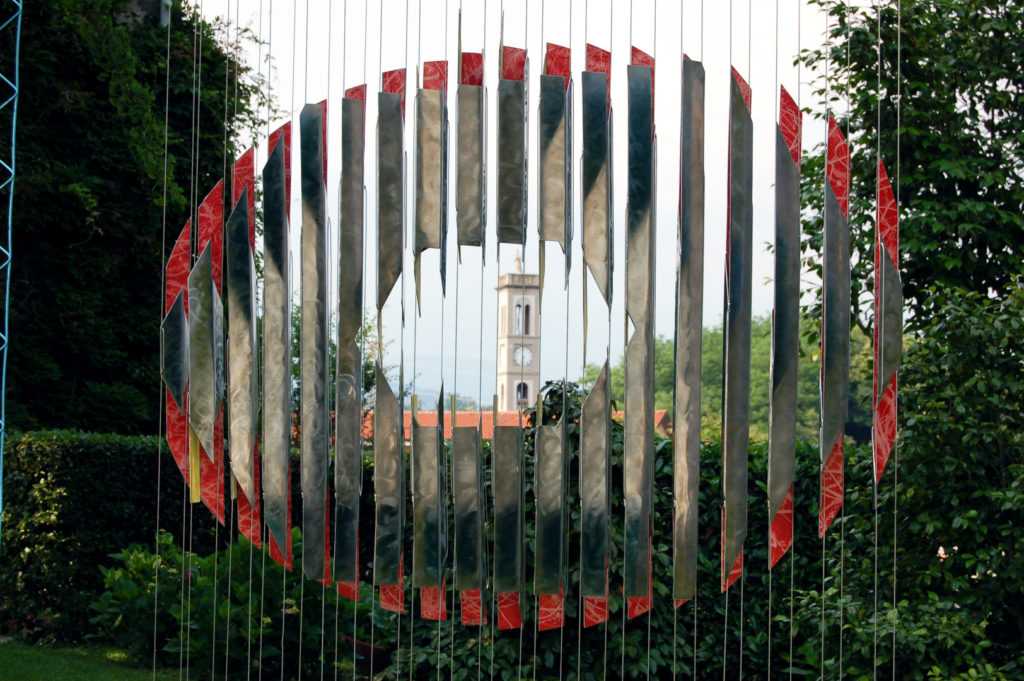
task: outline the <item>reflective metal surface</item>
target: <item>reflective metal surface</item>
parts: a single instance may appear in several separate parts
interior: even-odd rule
[[[254,368],[256,335],[255,314],[255,290],[256,278],[254,258],[249,239],[249,188],[244,188],[226,223],[226,277],[228,308],[228,351],[230,398],[228,404],[228,416],[231,471],[242,493],[249,502],[256,502],[254,449],[256,440],[257,406],[257,388]]]
[[[724,501],[723,574],[729,574],[739,557],[747,531],[747,463],[749,428],[752,230],[752,122],[736,77],[731,77],[730,130],[729,224],[727,244],[726,289],[724,320],[725,353],[724,357],[723,468],[722,482]]]
[[[287,166],[286,146],[282,138],[274,147],[263,170],[264,250],[264,279],[262,331],[263,369],[262,387],[263,403],[262,479],[264,517],[272,538],[286,557],[290,546],[289,523],[290,468],[289,464],[292,418],[291,389],[291,335],[289,229],[286,180]]]
[[[184,410],[185,404],[184,399],[188,384],[189,345],[188,320],[185,313],[184,302],[186,293],[183,289],[179,291],[161,323],[160,329],[161,337],[161,377],[178,410]]]
[[[847,417],[849,381],[850,281],[850,240],[848,223],[830,186],[826,184],[823,261],[823,313],[822,384],[821,388],[822,416],[820,447],[821,459],[824,464],[834,445],[842,436]]]
[[[565,464],[563,444],[564,440],[564,426],[560,423],[555,425],[543,425],[536,428],[535,473],[534,490],[536,502],[536,561],[534,573],[534,590],[537,595],[558,594],[561,588],[565,539],[564,516],[565,488],[564,472]]]
[[[484,495],[479,430],[474,427],[457,427],[453,429],[451,449],[453,476],[455,550],[455,586],[456,590],[479,589],[484,586],[485,571],[484,542]]]
[[[402,96],[398,94],[378,93],[377,157],[377,187],[378,193],[377,216],[377,258],[378,268],[377,309],[382,309],[402,270],[404,205],[403,135]]]
[[[612,261],[612,190],[611,155],[611,132],[608,102],[607,77],[602,73],[582,72],[582,124],[583,144],[582,167],[582,211],[584,260],[607,304],[611,303]]]
[[[704,254],[704,156],[705,72],[700,62],[684,59],[683,68],[681,139],[681,183],[676,308],[675,388],[673,454],[674,465],[673,598],[677,600],[692,599],[696,593],[699,499],[701,367]]]
[[[568,137],[569,111],[565,78],[543,74],[540,78],[539,115],[540,177],[539,194],[540,212],[539,235],[541,241],[555,241],[566,252],[566,238],[570,223],[571,191],[570,173],[571,161],[569,157],[571,142]]]
[[[654,196],[653,132],[651,111],[652,91],[651,68],[642,66],[628,66],[628,187],[626,261],[626,313],[633,332],[628,337],[625,355],[624,512],[624,592],[626,597],[647,597],[649,592],[651,488],[653,455],[653,358],[654,272],[653,200]]]
[[[419,89],[416,98],[416,188],[414,252],[417,258],[427,248],[440,248],[442,240],[441,184],[442,176],[442,133],[443,125],[442,114],[443,108],[442,91]]]
[[[883,249],[880,255],[880,297],[879,302],[882,313],[879,329],[879,338],[881,347],[878,377],[880,387],[884,389],[896,372],[902,356],[902,310],[903,306],[902,287],[900,276],[893,263],[889,253]]]
[[[412,481],[413,503],[413,584],[417,587],[441,587],[443,572],[442,567],[446,557],[447,547],[445,489],[445,474],[442,453],[442,435],[439,426],[422,426],[415,417],[412,422]],[[443,422],[443,402],[437,411],[439,422]]]
[[[498,166],[497,189],[498,219],[498,243],[525,244],[526,207],[527,203],[526,186],[527,163],[526,158],[527,120],[526,97],[526,85],[524,81],[501,79],[498,88],[498,142],[497,146]]]
[[[580,446],[581,545],[581,565],[580,588],[583,597],[604,597],[607,593],[608,532],[610,491],[609,482],[610,471],[608,430],[610,417],[608,364],[606,360],[590,392],[582,403]]]
[[[518,426],[495,426],[492,454],[493,460],[494,536],[501,539],[494,542],[494,590],[498,592],[510,592],[519,591],[522,585],[523,509],[523,477],[522,432]]]
[[[326,188],[324,182],[324,127],[323,110],[320,104],[306,104],[300,116],[302,222],[301,241],[301,352],[300,367],[301,389],[301,484],[303,503],[303,571],[309,579],[323,579],[326,565],[325,547],[326,535],[328,449],[327,350]]]
[[[362,424],[362,357],[358,337],[363,317],[364,101],[346,98],[342,102],[342,156],[341,160],[339,262],[337,369],[336,379],[335,495],[335,573],[339,581],[358,581],[358,560],[359,503],[362,486],[361,428]]]
[[[375,368],[376,401],[374,411],[374,483],[376,510],[374,564],[374,585],[395,585],[400,583],[403,527],[405,514],[404,485],[404,469],[402,445],[402,413],[397,399],[378,361]]]
[[[189,322],[189,425],[210,460],[214,461],[215,431],[214,426],[220,403],[219,394],[223,387],[222,370],[223,337],[222,324],[222,305],[212,278],[212,242],[207,242],[190,273],[188,282]]]
[[[457,87],[457,123],[458,127],[457,142],[457,186],[456,191],[458,245],[479,246],[483,245],[485,216],[485,175],[486,171],[485,118],[484,111],[485,91],[484,87],[462,84]]]
[[[781,130],[777,130],[776,145],[775,230],[775,295],[772,322],[771,394],[769,418],[769,467],[768,474],[769,524],[773,521],[794,481],[795,467],[795,442],[799,340],[800,252],[800,168],[794,161]]]

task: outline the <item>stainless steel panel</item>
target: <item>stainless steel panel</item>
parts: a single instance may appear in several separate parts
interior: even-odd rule
[[[723,426],[723,472],[722,479],[724,502],[724,571],[727,575],[740,555],[747,530],[747,465],[749,425],[752,231],[752,121],[735,78],[731,76],[730,139],[729,229],[727,245],[726,290],[724,321],[725,354],[724,363],[725,376]]]
[[[650,67],[628,66],[628,185],[626,263],[626,313],[633,328],[628,340],[625,355],[625,377],[624,488],[625,523],[624,528],[624,591],[626,597],[645,597],[649,594],[651,490],[653,450],[653,380],[654,238],[653,230],[654,164],[653,132],[651,115],[652,77]]]
[[[683,68],[681,139],[681,188],[679,226],[679,260],[677,273],[674,430],[673,445],[674,473],[674,563],[673,598],[679,600],[694,598],[696,591],[699,504],[700,424],[704,238],[704,156],[705,74],[701,62],[685,60]]]
[[[879,398],[898,367],[902,356],[902,314],[903,302],[900,276],[883,245],[880,257],[880,297],[879,301],[882,314],[878,331],[881,348],[878,374]]]
[[[178,409],[183,411],[185,406],[184,399],[188,384],[189,348],[188,321],[184,308],[184,301],[186,292],[183,288],[178,294],[161,323],[161,377]]]
[[[376,401],[374,411],[374,482],[376,509],[374,565],[374,585],[394,585],[399,583],[400,562],[402,558],[403,530],[405,515],[402,412],[398,401],[378,361],[375,368]]]
[[[382,309],[402,271],[404,208],[403,133],[404,125],[401,105],[402,99],[400,94],[378,93],[377,160],[377,181],[378,185],[377,226],[378,237],[377,250],[378,273],[377,310]]]
[[[559,594],[563,575],[563,555],[565,544],[565,487],[564,426],[560,423],[555,425],[543,425],[536,429],[535,473],[534,490],[536,502],[536,561],[534,575],[534,592],[539,595]]]
[[[498,143],[497,147],[498,163],[497,193],[498,213],[498,243],[525,244],[525,231],[527,203],[527,161],[526,157],[527,121],[526,85],[524,81],[501,79],[498,88]]]
[[[486,153],[484,107],[485,89],[479,86],[459,85],[457,91],[457,123],[458,127],[457,142],[457,215],[458,245],[482,246],[484,238],[485,210],[485,163]]]
[[[443,108],[442,91],[419,89],[416,98],[417,125],[416,130],[416,200],[414,250],[416,256],[428,248],[440,248],[442,240],[442,217],[441,206],[442,162]]]
[[[777,129],[776,141],[775,234],[775,295],[772,321],[771,396],[769,418],[769,464],[768,475],[769,523],[770,525],[794,481],[795,469],[795,442],[799,340],[800,252],[800,171],[793,159],[781,130]]]
[[[300,340],[301,418],[301,484],[303,503],[303,567],[306,578],[324,579],[326,530],[328,457],[327,348],[326,192],[323,173],[324,163],[323,153],[324,121],[320,104],[306,104],[300,115],[302,216],[301,247],[301,336]]]
[[[823,258],[823,313],[822,384],[821,388],[822,416],[820,454],[823,463],[827,460],[834,444],[843,434],[848,412],[851,290],[849,226],[830,184],[826,182]]]
[[[222,304],[212,277],[212,242],[208,242],[199,256],[189,275],[188,282],[189,324],[189,425],[209,458],[213,461],[215,440],[214,425],[220,406],[220,391],[223,362]]]
[[[582,194],[583,248],[584,260],[607,304],[611,303],[612,261],[612,184],[611,161],[611,130],[608,103],[607,79],[604,73],[583,72],[582,77],[582,132],[583,136],[582,177]]]
[[[609,458],[608,424],[611,414],[609,400],[608,361],[606,361],[584,402],[580,426],[580,517],[581,536],[580,559],[580,596],[606,596],[608,583],[607,577],[608,561],[608,508],[610,497],[609,477],[611,473]]]
[[[519,591],[522,585],[523,509],[523,477],[522,432],[518,426],[495,426],[492,454],[493,468],[492,472],[494,503],[494,535],[497,539],[494,543],[494,589],[498,592]]]
[[[226,276],[228,307],[228,351],[230,398],[228,404],[229,450],[232,474],[246,499],[255,504],[257,497],[254,463],[257,414],[257,392],[255,366],[255,267],[252,249],[249,241],[248,188],[244,188],[226,223]]]
[[[442,434],[439,426],[422,426],[415,417],[412,422],[412,480],[413,502],[413,584],[417,587],[438,587],[442,586],[443,566],[447,552],[446,517]],[[438,410],[438,420],[443,420],[443,403]]]
[[[565,78],[558,76],[542,75],[540,79],[539,128],[539,143],[540,149],[539,162],[541,175],[539,189],[540,216],[539,235],[541,241],[556,241],[566,253],[566,237],[570,222],[571,191],[570,174],[571,162],[569,156],[572,148],[568,143],[569,110]]]
[[[262,388],[263,402],[263,428],[261,481],[263,486],[263,512],[266,524],[275,542],[285,556],[291,540],[288,535],[290,482],[290,456],[292,417],[291,390],[291,296],[288,213],[286,179],[287,160],[283,138],[272,151],[263,170],[264,242],[264,281],[262,330],[263,372]]]
[[[453,471],[453,480],[455,539],[455,586],[456,590],[479,589],[484,586],[485,573],[484,540],[484,502],[483,481],[479,430],[475,426],[453,428],[451,451]]]
[[[362,325],[363,313],[364,103],[360,100],[345,98],[342,102],[342,157],[341,161],[338,320],[336,393],[335,482],[335,573],[339,581],[358,581],[358,541],[360,496],[362,489],[362,464],[361,441],[362,415],[362,358],[358,335]]]

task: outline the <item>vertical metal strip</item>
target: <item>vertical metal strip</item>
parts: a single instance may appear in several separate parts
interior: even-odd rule
[[[263,170],[264,252],[264,281],[262,334],[263,368],[262,392],[263,398],[263,465],[261,471],[265,521],[269,530],[271,553],[290,570],[291,566],[290,507],[290,457],[292,418],[291,387],[291,296],[287,173],[290,145],[290,127],[283,129],[273,146]]]
[[[486,147],[484,133],[484,105],[485,89],[480,86],[460,84],[457,90],[457,164],[457,185],[456,192],[458,245],[481,246],[484,239],[485,169]]]
[[[190,374],[189,397],[189,425],[207,457],[212,460],[215,444],[214,426],[219,405],[215,384],[219,350],[216,340],[220,333],[217,329],[221,323],[219,313],[221,307],[217,290],[212,279],[212,244],[208,242],[201,251],[190,273],[188,281]]]
[[[401,583],[401,571],[404,519],[405,515],[402,416],[401,408],[378,360],[375,369],[376,400],[374,411],[374,485],[376,509],[374,567],[374,585],[397,585]]]
[[[483,520],[484,508],[483,481],[480,448],[480,435],[476,426],[468,427],[454,427],[452,435],[452,451],[455,540],[455,589],[462,591],[484,588]]]
[[[723,458],[722,486],[723,494],[723,538],[721,576],[722,591],[726,590],[742,573],[742,549],[747,530],[747,479],[748,457],[751,317],[752,215],[752,122],[748,103],[749,89],[734,68],[730,79],[729,210],[726,260],[726,289],[724,319],[724,341]]]
[[[795,444],[799,342],[800,253],[800,111],[785,89],[781,88],[779,123],[776,138],[775,233],[775,294],[772,322],[771,386],[769,420],[769,457],[768,480],[769,514],[769,567],[773,567],[792,545],[793,527],[793,485],[795,477]]]
[[[525,234],[527,198],[526,190],[527,182],[526,147],[527,132],[526,83],[521,80],[501,79],[498,88],[498,176],[497,181],[498,239],[500,243],[525,244]]]
[[[580,465],[581,521],[581,571],[580,584],[581,596],[605,598],[608,592],[607,582],[609,502],[610,493],[609,480],[610,475],[608,425],[610,416],[608,363],[606,360],[590,392],[583,402],[581,418]]]
[[[611,174],[611,133],[608,103],[607,75],[601,73],[583,72],[582,77],[582,132],[583,136],[582,189],[583,252],[585,262],[606,303],[610,305],[611,297],[612,265]]]
[[[540,425],[536,430],[535,471],[534,490],[536,502],[536,563],[534,573],[534,590],[537,595],[559,594],[562,582],[564,532],[563,425]]]
[[[654,313],[653,200],[653,128],[651,112],[652,76],[650,67],[630,65],[627,70],[628,90],[628,191],[626,257],[626,314],[632,330],[627,342],[625,357],[625,400],[626,412],[624,442],[625,460],[624,592],[627,597],[645,598],[649,596],[651,555],[650,545],[651,479],[653,452],[653,317]]]
[[[340,232],[338,256],[338,327],[336,380],[335,489],[335,573],[337,581],[350,584],[345,593],[350,593],[358,581],[358,552],[360,495],[362,490],[362,454],[360,450],[362,421],[363,361],[359,339],[363,321],[364,105],[359,99],[342,98],[342,147],[340,193]]]
[[[518,426],[494,426],[492,455],[493,459],[494,536],[501,539],[494,543],[494,570],[493,585],[501,600],[502,594],[515,594],[517,603],[523,581],[522,552],[524,538],[523,527],[523,476],[522,431]]]
[[[302,221],[301,244],[301,357],[300,366],[301,388],[301,483],[303,502],[303,571],[308,579],[323,580],[330,572],[325,546],[329,539],[326,532],[328,447],[327,378],[327,291],[326,256],[326,190],[323,173],[325,128],[324,110],[322,104],[306,104],[300,115]]]
[[[843,438],[848,409],[849,375],[851,281],[850,262],[850,239],[848,219],[849,152],[846,140],[834,118],[830,118],[827,155],[823,247],[822,355],[821,374],[821,401],[822,419],[820,439],[820,452],[822,465],[820,487],[819,537],[824,535],[843,505],[844,471]]]
[[[412,422],[412,482],[413,504],[413,585],[419,588],[442,586],[442,564],[444,560],[447,534],[443,532],[444,518],[444,484],[441,431],[437,425],[424,425],[419,422],[414,411]],[[438,420],[443,419],[443,404],[438,412]]]
[[[416,173],[414,251],[416,274],[417,309],[421,311],[419,262],[421,253],[425,250],[442,248],[444,244],[445,218],[445,198],[443,194],[446,150],[444,146],[444,94],[443,90],[419,89],[416,98]],[[441,272],[443,277],[444,264],[442,259]]]
[[[873,424],[873,465],[876,484],[880,481],[895,442],[897,427],[898,368],[902,353],[902,285],[898,268],[899,256],[899,226],[898,209],[890,182],[883,163],[879,158],[877,169],[877,210],[875,256],[876,263],[875,304],[875,366]]]
[[[257,421],[255,359],[255,266],[249,239],[249,188],[244,188],[226,223],[226,273],[229,340],[228,349],[230,398],[228,404],[228,414],[231,472],[241,492],[250,504],[255,504],[257,491],[255,476],[255,426]],[[251,533],[258,539],[259,532]]]
[[[566,253],[568,222],[568,210],[571,203],[571,187],[567,180],[570,166],[568,142],[568,103],[565,79],[561,76],[541,75],[540,80],[539,111],[539,161],[540,169],[539,200],[540,208],[539,237],[541,241],[555,241]]]
[[[162,377],[166,386],[165,414],[167,442],[175,462],[186,481],[188,480],[188,429],[187,416],[188,412],[189,346],[188,291],[187,287],[191,253],[191,222],[187,221],[177,239],[166,262],[165,289],[165,320],[169,316],[177,298],[182,297],[181,325],[179,346],[177,350],[168,347],[166,336],[176,337],[178,332],[171,330],[166,333],[161,327],[162,349]],[[176,379],[173,374],[176,363],[180,374]]]
[[[701,375],[704,239],[704,152],[705,74],[702,63],[686,59],[683,63],[683,76],[680,169],[681,174],[676,311],[675,386],[673,456],[674,466],[673,597],[677,603],[694,598],[696,593],[698,539],[701,396]]]
[[[402,271],[404,207],[403,139],[402,94],[378,93],[377,160],[377,230],[378,234],[377,255],[378,270],[377,303],[378,313],[383,308]]]
[[[580,429],[581,561],[580,591],[584,601],[584,626],[593,626],[608,619],[608,567],[609,545],[608,528],[610,500],[610,454],[609,437],[610,399],[608,357],[583,404]],[[611,302],[612,244],[610,153],[611,149],[607,78],[605,74],[587,71],[582,74],[582,120],[583,142],[582,169],[582,208],[584,261],[607,306]]]

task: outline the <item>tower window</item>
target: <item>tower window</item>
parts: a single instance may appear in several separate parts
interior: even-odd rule
[[[524,382],[520,382],[517,386],[516,390],[518,402],[526,402],[528,398],[528,385]]]
[[[526,305],[525,308],[524,333],[526,335],[530,335],[530,305]]]
[[[523,305],[517,304],[514,310],[514,320],[513,331],[514,335],[523,335]]]

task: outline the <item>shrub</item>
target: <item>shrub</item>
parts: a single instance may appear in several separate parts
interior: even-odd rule
[[[0,541],[0,633],[41,641],[75,641],[89,631],[88,605],[104,587],[98,566],[108,561],[108,555],[134,543],[153,543],[157,523],[157,462],[160,457],[161,516],[179,518],[182,510],[181,477],[166,449],[158,453],[157,438],[91,434],[74,431],[41,431],[9,436],[5,453],[3,531]],[[212,548],[212,527],[207,514],[197,514],[195,541]]]

